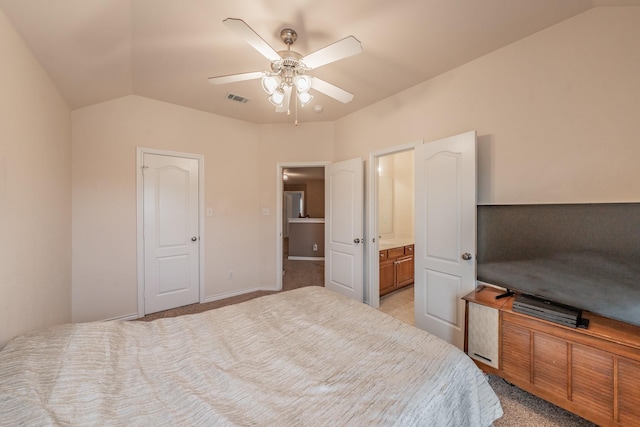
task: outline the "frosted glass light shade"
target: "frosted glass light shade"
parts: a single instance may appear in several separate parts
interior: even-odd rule
[[[267,75],[269,76],[264,76],[262,79],[262,86],[264,91],[269,94],[273,94],[275,90],[276,90],[280,83],[280,80],[275,76],[271,76]]]
[[[309,76],[305,75],[299,75],[294,78],[294,84],[296,88],[299,93],[307,92],[311,87],[311,79]]]
[[[279,89],[274,90],[272,94],[269,98],[269,101],[274,105],[278,107],[281,107],[283,103],[284,97],[284,92],[283,90],[278,88]]]
[[[300,102],[302,107],[306,106],[313,98],[314,97],[307,92],[300,92],[302,93],[298,93],[297,96]]]

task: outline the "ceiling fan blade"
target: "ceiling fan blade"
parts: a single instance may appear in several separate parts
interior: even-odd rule
[[[292,95],[292,87],[290,86],[285,86],[284,89],[285,94],[282,105],[281,107],[276,107],[276,112],[282,113],[283,112],[288,112],[290,107],[290,102]]]
[[[362,51],[361,43],[354,36],[350,36],[318,50],[302,58],[301,61],[309,68],[314,69],[327,64],[361,53]]]
[[[325,94],[343,103],[348,103],[353,99],[354,95],[342,89],[327,82],[316,77],[312,77],[312,83],[311,87],[316,90]]]
[[[242,81],[256,79],[261,78],[266,74],[260,71],[258,72],[252,72],[235,74],[213,77],[208,78],[208,81],[213,84],[224,84]]]
[[[281,59],[280,55],[264,40],[250,27],[241,19],[228,18],[222,21],[227,27],[246,40],[251,46],[268,59],[273,62]]]

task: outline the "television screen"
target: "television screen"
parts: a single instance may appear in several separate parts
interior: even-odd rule
[[[640,203],[606,203],[597,204],[479,205],[477,211],[477,278],[479,282],[496,285],[640,326]]]

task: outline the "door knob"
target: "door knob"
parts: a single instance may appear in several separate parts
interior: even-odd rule
[[[191,239],[191,241],[195,241],[193,242],[197,241],[198,238],[195,236],[194,235]]]
[[[462,255],[462,259],[465,260],[470,260],[472,257],[470,253],[463,253]]]
[[[360,244],[360,240],[361,239],[358,238],[354,239],[354,243],[358,244],[359,242]]]

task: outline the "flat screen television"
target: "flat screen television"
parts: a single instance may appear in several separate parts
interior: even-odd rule
[[[597,203],[589,204],[482,205],[477,206],[477,282],[494,285],[640,326],[640,203]]]

